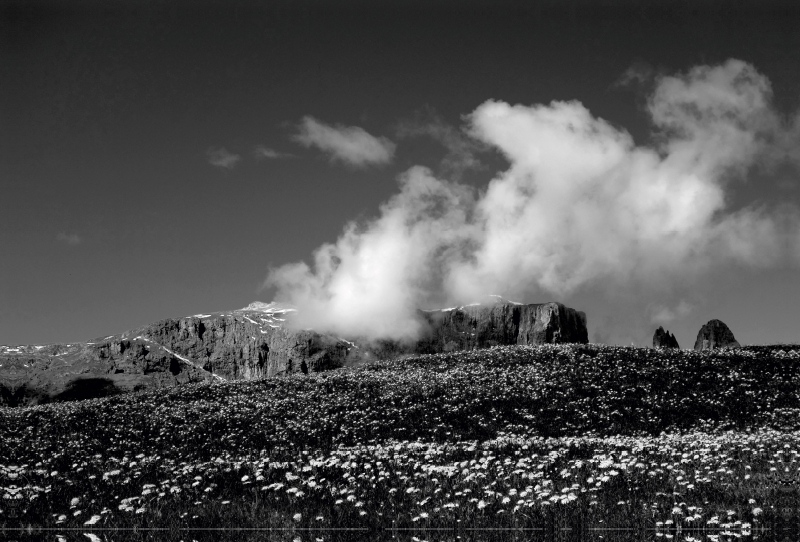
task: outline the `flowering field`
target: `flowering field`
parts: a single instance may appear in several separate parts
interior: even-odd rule
[[[764,540],[797,523],[800,435],[800,355],[790,346],[763,346],[707,353],[584,345],[522,347],[518,346],[384,361],[330,372],[246,382],[201,384],[95,400],[0,410],[0,520],[16,539],[83,540],[389,540],[681,540]],[[219,531],[243,527],[261,530]]]

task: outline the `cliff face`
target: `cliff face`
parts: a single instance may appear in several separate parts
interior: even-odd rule
[[[310,330],[292,330],[284,325],[289,311],[285,309],[266,310],[244,309],[215,315],[200,315],[173,320],[163,320],[127,334],[143,336],[190,360],[204,370],[227,380],[252,379],[292,373],[306,373],[327,370],[342,366],[350,344],[333,336],[320,334]]]
[[[388,358],[396,355],[437,353],[459,350],[470,350],[500,345],[527,345],[547,343],[588,343],[588,334],[585,314],[558,303],[522,304],[497,299],[483,304],[476,304],[434,311],[420,311],[420,316],[427,324],[427,329],[419,340],[412,342],[381,341],[368,343],[359,350],[351,352],[351,359]]]
[[[84,343],[40,346],[0,347],[0,405],[11,406],[37,404],[57,400],[89,398],[145,389],[176,386],[183,383],[207,380],[238,380],[292,373],[306,373],[327,370],[342,366],[352,344],[329,335],[322,335],[311,330],[292,330],[284,326],[288,310],[264,304],[242,310],[163,320],[138,329]]]
[[[89,398],[124,392],[205,380],[245,380],[296,373],[311,373],[333,369],[352,362],[412,353],[433,353],[489,347],[497,345],[588,342],[585,314],[556,303],[524,305],[495,298],[488,303],[434,311],[419,311],[419,316],[426,324],[426,334],[412,343],[349,341],[330,335],[294,328],[291,323],[293,309],[272,304],[256,303],[240,310],[162,320],[138,329],[84,343],[65,345],[0,347],[0,404],[9,406],[35,404],[55,400]]]
[[[525,305],[501,301],[489,305],[485,304],[460,307],[450,310],[423,312],[429,324],[429,334],[418,342],[414,349],[418,353],[432,353],[456,350],[468,350],[499,345],[528,345],[546,343],[588,343],[588,337],[585,314],[558,303],[530,304]]]

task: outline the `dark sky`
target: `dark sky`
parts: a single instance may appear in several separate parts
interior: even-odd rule
[[[434,115],[452,127],[489,98],[523,105],[577,99],[594,114],[630,132],[637,144],[647,144],[652,129],[644,109],[645,95],[636,87],[615,84],[632,65],[667,74],[737,58],[751,64],[772,83],[775,110],[791,116],[800,106],[800,11],[789,2],[675,2],[654,10],[648,2],[540,2],[522,3],[472,2],[370,2],[219,2],[6,2],[0,10],[0,115],[0,344],[39,344],[85,340],[166,318],[241,307],[256,299],[270,301],[273,291],[261,289],[269,267],[310,258],[316,246],[335,241],[349,219],[375,217],[382,202],[398,191],[396,176],[417,163],[437,169],[445,149],[429,137],[398,137],[399,124]],[[796,307],[800,292],[797,267],[780,266],[765,270],[727,271],[699,282],[695,310],[670,326],[683,346],[690,346],[699,326],[715,316],[728,323],[741,342],[800,341]],[[360,168],[331,162],[323,153],[291,139],[305,115],[332,125],[356,126],[397,143],[391,165]],[[590,339],[647,344],[653,333],[620,329],[609,301],[589,288],[560,300],[589,313]],[[786,188],[748,183],[734,198],[798,201],[796,170],[784,168],[769,175],[783,177]],[[498,154],[482,154],[483,168],[466,172],[464,181],[480,188],[504,163]],[[241,158],[229,167],[211,165],[208,153],[221,149]],[[289,156],[256,159],[254,149],[260,145]]]

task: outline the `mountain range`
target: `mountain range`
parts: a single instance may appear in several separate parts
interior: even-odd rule
[[[297,373],[312,373],[389,357],[474,349],[500,345],[554,343],[588,343],[588,337],[585,314],[558,303],[528,304],[515,303],[496,296],[490,296],[482,302],[444,309],[416,311],[425,331],[415,341],[369,340],[362,337],[344,338],[292,325],[297,309],[283,304],[255,302],[241,309],[166,319],[132,330],[79,343],[46,345],[0,346],[0,404],[7,406],[32,405],[54,401],[89,398],[152,388],[173,387],[184,383],[208,380],[246,380]]]

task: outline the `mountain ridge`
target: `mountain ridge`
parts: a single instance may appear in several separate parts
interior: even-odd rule
[[[296,373],[314,373],[353,364],[400,355],[477,349],[500,344],[530,344],[568,342],[588,342],[585,314],[558,303],[523,304],[506,300],[498,296],[488,296],[484,303],[475,303],[444,309],[417,310],[425,331],[419,339],[412,341],[379,341],[351,337],[345,338],[311,329],[300,329],[290,324],[297,309],[287,304],[254,302],[243,308],[160,320],[134,329],[80,343],[37,345],[0,346],[0,404],[13,406],[92,397],[151,388],[170,387],[203,380],[247,380]]]

